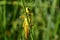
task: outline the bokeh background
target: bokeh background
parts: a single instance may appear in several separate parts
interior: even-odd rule
[[[24,33],[25,35],[23,25],[24,19],[23,19],[19,17],[23,15],[28,16],[23,13],[26,13],[25,10],[27,6],[31,11],[31,12],[33,15],[32,17],[31,15],[31,20],[33,25],[31,29],[30,36],[29,34],[29,39],[27,40],[60,40],[60,0],[0,0],[0,40],[25,40],[25,38]]]

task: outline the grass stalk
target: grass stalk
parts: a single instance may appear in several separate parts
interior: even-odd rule
[[[45,40],[49,40],[50,35],[50,31],[51,23],[51,15],[48,19],[47,24],[47,28],[46,33],[45,37],[46,35]]]
[[[18,4],[17,5],[14,5],[14,1],[13,4],[14,6],[16,6],[14,12],[13,18],[12,21],[15,20],[16,14],[17,14],[17,10],[18,10]],[[18,2],[18,3],[20,3]],[[19,0],[18,0],[19,1]]]
[[[57,32],[59,26],[60,20],[59,21],[60,17],[60,12],[58,12],[56,24],[55,22],[54,34],[53,32],[54,36],[54,40],[55,40],[55,39]]]
[[[48,34],[46,36],[45,34],[46,38],[45,40],[49,40],[50,35],[50,31],[52,19],[53,16],[55,12],[55,8],[56,6],[57,0],[53,0],[52,6],[50,11],[51,15],[50,17],[52,17],[48,19],[50,20],[47,21],[47,29],[48,29],[46,33]]]
[[[6,30],[6,5],[4,3],[3,8],[3,32],[7,31]],[[7,40],[5,33],[3,33],[4,40]],[[5,1],[6,4],[6,0],[2,0]]]
[[[52,6],[51,9],[51,19],[52,19],[52,18],[55,13],[56,6],[57,2],[57,0],[53,0]],[[54,25],[56,25],[54,29],[54,37],[55,37],[58,26],[58,20],[57,23]],[[51,20],[51,21],[52,21],[52,20]]]
[[[4,3],[3,8],[3,26],[5,29],[6,25],[6,5]],[[4,1],[5,1],[6,0],[4,0]]]

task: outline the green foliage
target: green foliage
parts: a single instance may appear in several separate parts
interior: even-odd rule
[[[0,0],[0,40],[25,40],[25,38],[24,34],[25,36],[23,24],[24,20],[25,19],[19,17],[23,15],[27,16],[29,15],[25,15],[26,11],[26,9],[25,11],[26,7],[29,7],[30,10],[33,15],[32,17],[31,15],[31,21],[33,25],[32,28],[29,29],[30,31],[29,39],[27,40],[60,40],[60,2],[59,4],[60,0]]]

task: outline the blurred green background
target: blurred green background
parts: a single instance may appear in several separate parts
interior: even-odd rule
[[[23,15],[28,16],[23,13],[27,13],[25,11],[26,7],[30,7],[29,8],[33,14],[33,16],[31,16],[31,20],[33,25],[30,33],[29,38],[28,40],[60,40],[60,0],[0,0],[0,40],[25,40],[25,35],[24,37],[25,32],[24,34],[23,22],[24,20],[18,17]]]

